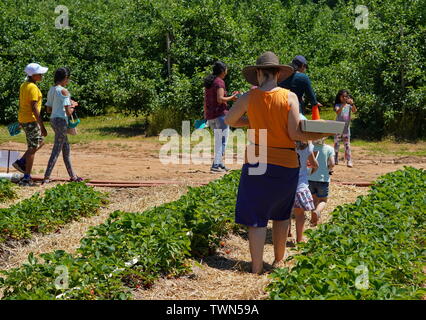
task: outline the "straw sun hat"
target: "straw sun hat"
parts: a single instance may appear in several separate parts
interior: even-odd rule
[[[283,65],[279,63],[279,59],[276,54],[270,51],[268,51],[259,56],[256,61],[256,65],[250,66],[245,67],[242,71],[243,75],[248,82],[253,85],[258,86],[258,83],[256,70],[259,69],[278,68],[280,71],[278,79],[278,83],[284,80],[293,74],[295,70],[291,66],[287,65]]]

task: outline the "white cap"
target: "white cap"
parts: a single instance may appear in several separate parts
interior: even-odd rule
[[[36,74],[45,74],[48,70],[48,68],[47,67],[43,67],[40,65],[36,63],[31,63],[26,66],[24,71],[28,76],[32,76]]]

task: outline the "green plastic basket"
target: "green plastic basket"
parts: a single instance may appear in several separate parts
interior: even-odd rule
[[[68,128],[76,128],[79,124],[81,122],[79,118],[74,119],[72,115],[71,114],[71,118],[68,123]]]
[[[207,125],[207,120],[203,119],[201,120],[196,120],[194,126],[197,129],[204,129]]]
[[[11,136],[15,136],[21,133],[21,127],[19,123],[20,122],[16,122],[12,123],[7,126],[9,133]]]

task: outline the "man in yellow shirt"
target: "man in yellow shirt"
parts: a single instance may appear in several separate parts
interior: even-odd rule
[[[32,63],[26,66],[25,71],[27,75],[27,81],[22,84],[20,88],[18,120],[24,130],[26,135],[28,148],[22,158],[16,161],[13,165],[15,169],[24,173],[24,178],[20,181],[20,185],[25,186],[33,186],[34,184],[31,178],[31,172],[34,162],[35,154],[44,144],[44,137],[47,136],[47,132],[42,120],[40,113],[42,102],[42,94],[36,83],[43,80],[43,76],[48,70],[48,68],[43,67],[36,63]]]

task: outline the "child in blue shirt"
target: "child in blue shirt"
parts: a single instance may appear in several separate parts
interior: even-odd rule
[[[318,164],[318,168],[315,172],[311,171],[309,177],[309,188],[314,199],[315,209],[311,213],[311,225],[316,226],[320,219],[321,213],[325,208],[329,192],[330,172],[334,166],[334,159],[335,153],[333,147],[324,144],[325,138],[314,141],[314,151]]]
[[[309,161],[312,173],[318,168],[318,163],[313,154],[314,148],[313,144],[310,142],[302,142],[296,141],[296,152],[298,153],[300,165],[298,183],[293,210],[296,222],[296,242],[303,242],[303,235],[305,220],[305,211],[311,211],[315,209],[314,201],[311,193],[309,189],[308,174],[308,169],[307,164],[309,159]]]

